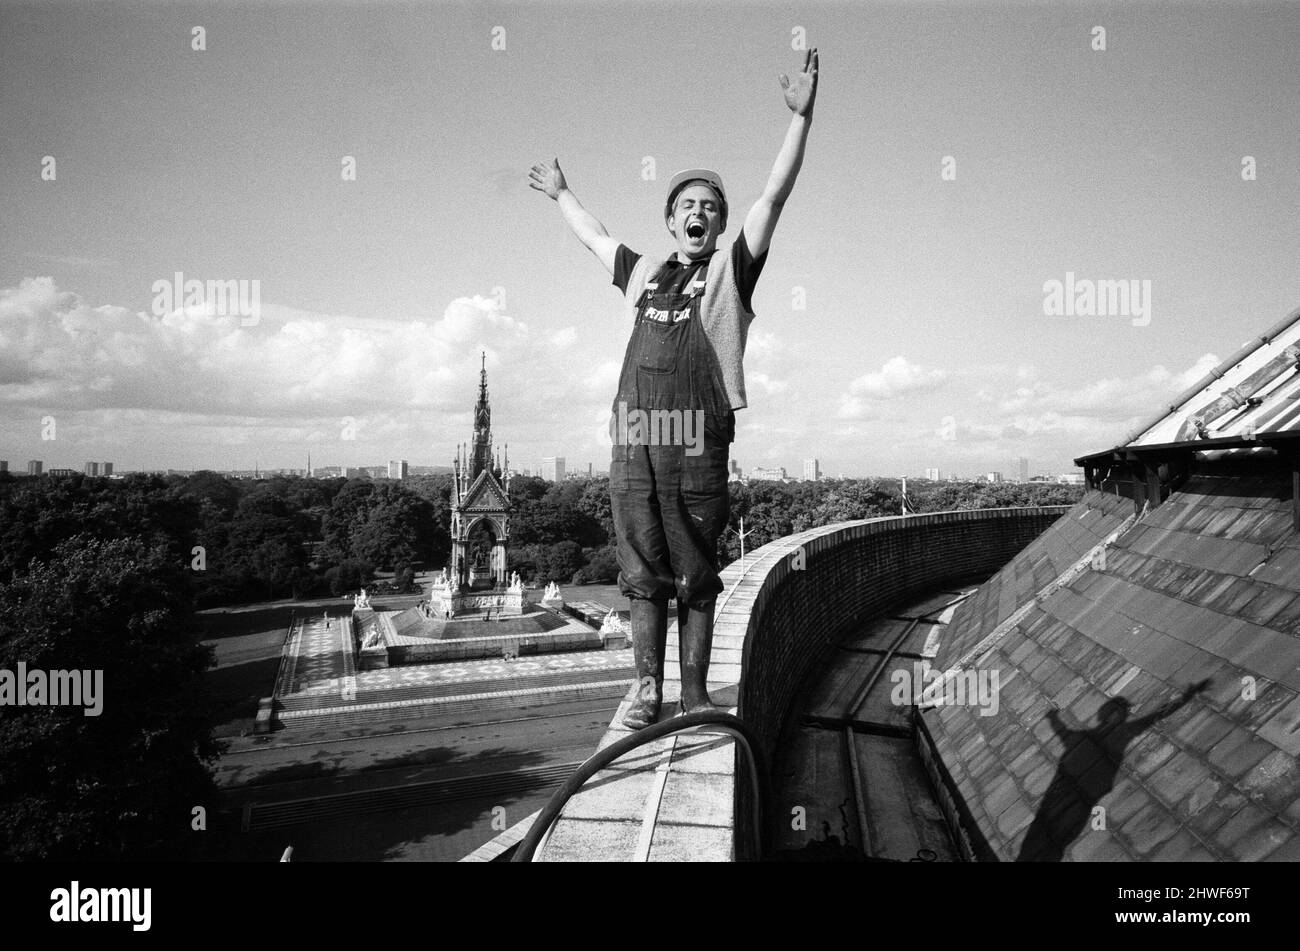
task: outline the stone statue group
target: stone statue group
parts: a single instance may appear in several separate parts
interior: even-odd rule
[[[434,588],[447,588],[451,587],[451,579],[449,573],[448,568],[444,567],[434,579],[433,584]],[[508,580],[509,584],[508,587],[512,590],[522,590],[522,580],[519,572],[515,571],[510,574]]]

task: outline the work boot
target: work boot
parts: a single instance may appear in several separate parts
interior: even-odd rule
[[[667,602],[631,598],[630,603],[633,650],[639,684],[637,695],[621,722],[630,729],[637,730],[657,721],[661,702],[667,625]]]
[[[707,676],[711,653],[715,599],[695,608],[678,601],[678,620],[680,651],[681,683],[681,697],[680,708],[682,713],[697,713],[715,709],[707,692]]]
[[[622,724],[632,730],[638,730],[657,722],[662,696],[661,685],[652,675],[640,679],[637,696],[622,719]]]

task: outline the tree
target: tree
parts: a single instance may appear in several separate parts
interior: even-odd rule
[[[193,836],[190,825],[193,806],[213,804],[213,788],[205,765],[218,751],[211,734],[213,708],[204,690],[204,671],[213,664],[212,651],[196,640],[186,573],[165,548],[135,535],[108,541],[81,534],[58,545],[49,560],[34,561],[26,572],[0,586],[0,668],[14,671],[21,660],[29,670],[102,671],[101,714],[87,717],[83,706],[9,706],[0,717],[0,855],[21,860],[170,858],[182,855]]]
[[[258,487],[241,499],[234,514],[225,546],[221,551],[208,557],[208,569],[232,577],[244,588],[264,597],[287,596],[300,584],[301,570],[307,567],[307,536],[302,529],[301,521],[284,500],[266,487]]]
[[[540,566],[545,563],[545,547],[538,545],[511,545],[507,550],[507,570],[511,572],[517,571],[522,578],[531,582],[537,580]]]
[[[338,565],[330,568],[325,575],[325,580],[331,594],[336,596],[359,591],[360,588],[370,583],[373,577],[373,568],[370,564],[354,559],[346,559]]]
[[[602,537],[597,544],[603,544],[614,538],[614,531],[611,506],[609,479],[604,477],[587,480],[577,506],[580,512],[600,529]]]
[[[368,515],[369,498],[376,485],[368,480],[354,479],[347,482],[334,497],[322,523],[323,543],[320,554],[322,562],[336,566],[345,559],[352,557],[352,536],[365,521]]]
[[[407,486],[429,504],[428,564],[435,567],[446,564],[449,559],[451,548],[450,529],[451,511],[452,477],[450,473],[416,477],[408,481]]]
[[[322,523],[324,539],[320,556],[323,563],[336,565],[347,559],[360,559],[384,568],[394,568],[400,564],[432,560],[446,535],[446,525],[442,526],[440,539],[435,507],[426,497],[399,483],[352,480],[336,495]]]
[[[134,474],[119,481],[75,476],[14,480],[0,485],[0,581],[10,580],[25,570],[33,559],[48,558],[59,543],[79,534],[111,539],[133,533],[167,547],[177,560],[188,560],[199,521],[200,501],[185,496],[162,477]]]
[[[615,547],[610,545],[590,553],[587,564],[573,575],[572,582],[576,584],[611,583],[617,580],[619,569]]]
[[[544,582],[569,582],[575,573],[585,565],[585,559],[581,547],[575,542],[566,540],[548,547],[545,552],[545,561],[538,566],[538,580]]]

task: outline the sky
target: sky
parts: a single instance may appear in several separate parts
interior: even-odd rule
[[[597,260],[567,230],[555,204],[526,185],[530,165],[557,156],[575,194],[615,237],[641,253],[674,249],[661,217],[667,181],[678,168],[705,165],[722,173],[732,211],[727,243],[762,190],[790,121],[777,77],[802,65],[805,45],[819,48],[821,81],[805,161],[758,284],[745,367],[749,398],[731,455],[743,466],[783,466],[796,476],[813,456],[830,476],[1015,473],[1018,456],[1037,474],[1071,470],[1073,457],[1115,446],[1192,381],[1300,305],[1300,4],[1247,3],[472,3],[0,3],[0,459],[79,469],[86,460],[112,460],[118,470],[278,467],[313,465],[446,464],[471,433],[481,351],[486,353],[495,438],[520,468],[560,454],[571,468],[608,468],[607,418],[629,332],[620,295]],[[1142,292],[1123,313],[1048,306],[1048,287],[1073,281],[1135,281]],[[231,302],[166,300],[176,274],[201,281],[242,281],[250,311]]]

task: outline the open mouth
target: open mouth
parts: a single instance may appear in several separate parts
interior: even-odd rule
[[[698,221],[693,221],[687,225],[686,233],[689,238],[696,239],[700,239],[705,235],[706,231],[704,224]]]

